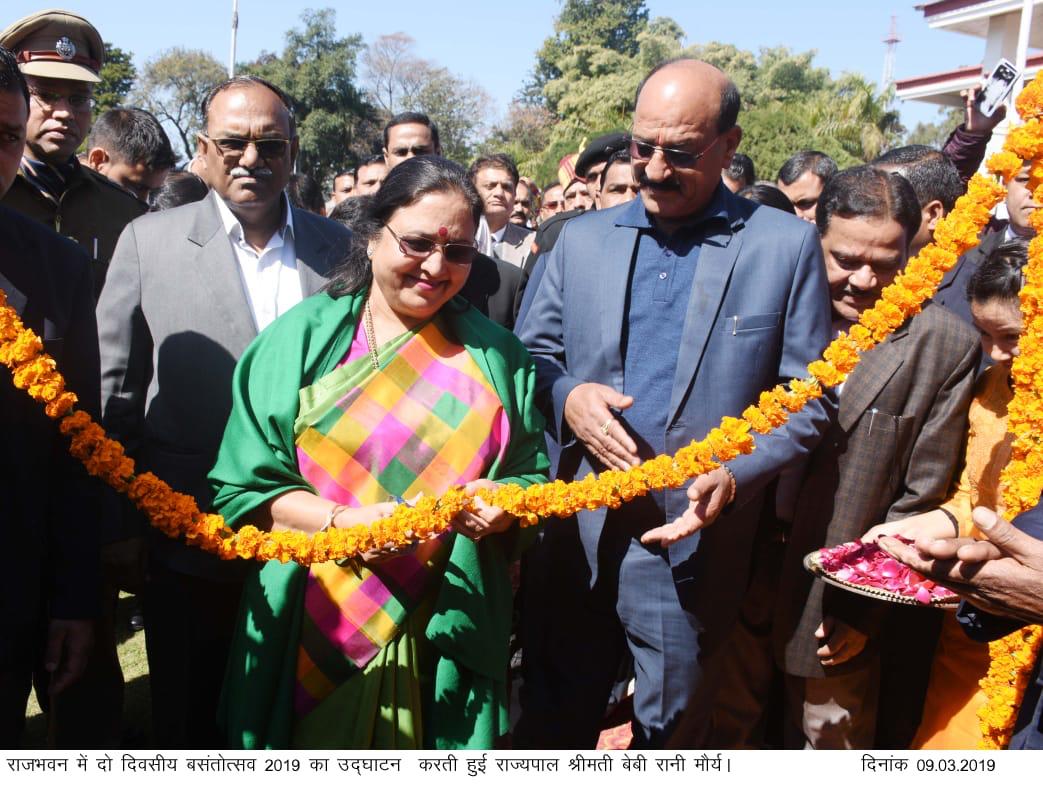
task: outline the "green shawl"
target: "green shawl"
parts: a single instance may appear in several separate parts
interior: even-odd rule
[[[364,292],[335,299],[325,293],[310,297],[268,327],[245,351],[233,375],[233,407],[210,480],[216,492],[214,504],[230,525],[242,524],[250,512],[283,492],[312,489],[298,471],[293,425],[299,411],[298,392],[333,369],[347,355],[364,300]],[[460,535],[454,536],[447,569],[425,634],[436,656],[434,701],[424,730],[431,734],[425,746],[442,749],[489,748],[507,730],[506,682],[512,597],[506,566],[535,531],[531,529],[476,543]],[[218,716],[232,746],[251,748],[284,748],[290,744],[293,720],[292,699],[306,570],[296,564],[268,564],[247,582]],[[450,328],[483,371],[501,399],[511,430],[507,453],[486,475],[491,479],[525,485],[546,480],[548,467],[542,419],[534,405],[535,373],[531,358],[514,335],[484,317],[458,298],[441,310]]]

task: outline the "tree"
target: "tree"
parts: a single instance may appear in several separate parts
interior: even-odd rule
[[[523,92],[523,98],[530,104],[545,104],[552,113],[558,113],[555,103],[544,95],[548,83],[565,75],[561,64],[578,48],[585,46],[595,49],[604,49],[626,57],[633,57],[638,51],[638,36],[647,26],[648,10],[643,0],[565,0],[561,13],[554,22],[554,35],[545,40],[537,55],[537,59],[531,80]]]
[[[137,77],[137,73],[132,62],[133,54],[106,42],[104,43],[105,59],[100,72],[101,81],[95,86],[94,97],[96,101],[95,114],[100,115],[108,110],[121,106],[131,90]]]
[[[241,66],[239,71],[257,75],[274,83],[292,98],[300,144],[297,170],[311,175],[321,183],[343,167],[347,160],[369,149],[367,141],[372,135],[374,112],[356,85],[356,63],[364,45],[359,34],[341,38],[336,33],[336,13],[331,9],[304,11],[301,17],[302,27],[286,32],[284,47],[280,55],[265,52],[253,63]]]
[[[479,84],[456,75],[445,68],[416,56],[413,50],[416,41],[404,33],[399,32],[380,37],[371,44],[362,58],[364,83],[369,100],[378,109],[381,120],[385,122],[393,116],[404,111],[423,112],[438,125],[442,151],[445,156],[464,163],[469,162],[486,130],[485,115],[492,103],[491,97]]]
[[[909,145],[921,144],[941,149],[953,130],[964,123],[965,113],[964,109],[960,107],[938,107],[936,115],[936,121],[927,123],[921,122],[908,132],[905,143]]]
[[[145,65],[139,85],[133,97],[135,103],[151,112],[179,138],[187,157],[195,153],[195,134],[203,130],[206,123],[201,119],[201,105],[209,90],[226,78],[225,69],[216,59],[206,52],[181,48],[172,48],[161,53]]]

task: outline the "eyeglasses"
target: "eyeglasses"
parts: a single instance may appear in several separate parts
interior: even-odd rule
[[[37,101],[41,108],[52,111],[64,100],[74,112],[86,112],[92,110],[97,102],[91,95],[82,94],[71,94],[67,95],[39,89],[31,86],[28,91]]]
[[[695,153],[675,148],[663,147],[638,139],[631,137],[629,144],[629,153],[632,159],[647,161],[651,160],[656,151],[661,152],[665,161],[675,168],[682,169],[692,168],[714,145],[721,135],[718,135],[701,153]]]
[[[446,262],[462,265],[470,265],[478,252],[474,244],[462,243],[448,243],[442,244],[428,238],[415,236],[400,237],[389,226],[384,225],[397,242],[401,251],[404,255],[419,259],[425,259],[441,246]]]
[[[249,144],[253,144],[260,157],[265,160],[273,160],[285,157],[287,147],[290,143],[290,139],[277,138],[253,139],[230,137],[213,138],[207,134],[202,135],[213,143],[220,154],[231,159],[237,159],[241,157]]]

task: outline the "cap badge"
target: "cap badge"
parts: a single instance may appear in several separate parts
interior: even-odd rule
[[[63,36],[56,42],[55,49],[59,56],[64,60],[68,61],[73,59],[76,55],[76,47],[72,40],[67,37]]]

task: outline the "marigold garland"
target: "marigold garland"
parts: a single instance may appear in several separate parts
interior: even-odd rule
[[[874,347],[920,308],[961,253],[972,245],[1004,191],[994,182],[977,176],[935,233],[935,243],[911,260],[873,309],[866,311],[848,335],[842,333],[808,369],[809,376],[766,392],[738,418],[726,417],[707,436],[680,450],[674,457],[661,455],[628,471],[610,471],[575,482],[554,482],[527,487],[509,485],[476,495],[516,516],[524,527],[550,516],[566,517],[582,510],[613,508],[656,489],[675,488],[737,456],[754,451],[752,432],[765,434],[784,424],[789,416],[823,394],[823,388],[840,384],[857,364],[859,353]],[[391,516],[369,525],[309,534],[291,531],[263,532],[252,526],[233,532],[218,515],[201,513],[193,498],[177,492],[150,473],[135,474],[133,462],[88,414],[75,410],[76,395],[66,391],[53,359],[42,352],[42,344],[0,295],[0,362],[12,369],[14,384],[44,404],[49,416],[60,420],[60,431],[70,437],[70,451],[93,474],[127,495],[159,531],[225,558],[294,561],[303,565],[347,557],[378,547],[399,545],[445,531],[454,515],[473,501],[458,487],[438,497],[423,497],[413,506],[400,505]]]
[[[1019,296],[1023,323],[1018,355],[1013,362],[1014,397],[1008,407],[1008,431],[1013,437],[1010,460],[1001,475],[1006,519],[1010,519],[1037,505],[1043,488],[1043,402],[1038,394],[1043,391],[1043,236],[1036,236],[1029,243],[1027,266],[1023,269],[1025,281]],[[990,667],[979,684],[988,699],[978,713],[981,732],[980,749],[1003,749],[1009,743],[1032,671],[1043,644],[1043,627],[1028,626],[989,644]],[[1015,107],[1026,123],[1009,134],[1003,150],[990,157],[988,168],[1008,181],[1021,172],[1025,161],[1032,161],[1028,184],[1037,203],[1043,199],[1043,83],[1036,79],[1019,94]],[[1043,235],[1043,209],[1030,215],[1030,222],[1038,235]]]

